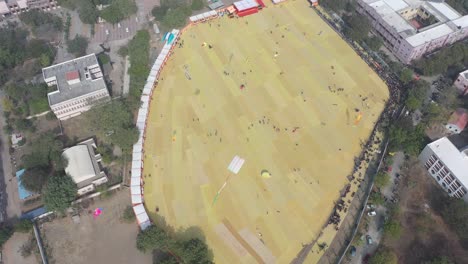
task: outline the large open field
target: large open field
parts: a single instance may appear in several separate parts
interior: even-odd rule
[[[361,152],[360,143],[367,139],[388,97],[387,87],[347,44],[310,9],[306,1],[292,1],[279,6],[269,6],[257,14],[239,19],[223,18],[189,28],[182,36],[183,47],[178,47],[163,71],[154,93],[146,132],[144,169],[145,181],[144,190],[146,206],[153,218],[158,214],[170,225],[177,227],[199,226],[204,232],[209,245],[213,250],[216,263],[289,263],[301,249],[303,244],[316,238],[327,219],[354,165],[353,159]],[[214,205],[213,198],[230,173],[227,168],[235,154],[245,159],[245,163],[239,173],[230,177],[226,187]],[[265,180],[259,173],[266,168],[273,176]]]

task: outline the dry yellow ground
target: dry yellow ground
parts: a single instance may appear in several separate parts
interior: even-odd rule
[[[165,67],[153,96],[146,134],[144,168],[145,181],[144,192],[146,206],[154,219],[156,206],[168,224],[177,227],[198,226],[203,230],[214,253],[216,263],[246,263],[265,262],[289,263],[302,248],[302,243],[308,243],[317,236],[326,221],[353,166],[353,158],[360,153],[360,142],[366,140],[388,97],[388,89],[379,78],[332,29],[325,24],[308,6],[307,1],[296,1],[277,6],[269,6],[257,14],[239,19],[222,18],[190,28],[182,34],[183,48],[175,48],[175,53]],[[235,154],[247,160],[238,174],[230,177],[228,184],[216,203],[212,204],[213,198],[229,174],[227,167]],[[264,168],[272,173],[271,179],[264,179],[259,174]],[[354,125],[360,111],[362,115],[361,123]]]

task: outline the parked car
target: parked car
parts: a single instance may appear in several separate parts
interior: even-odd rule
[[[367,244],[369,245],[373,244],[373,241],[371,237],[369,236],[371,235],[367,235],[366,238]]]
[[[350,250],[350,254],[353,258],[356,254],[356,248],[353,246],[351,246]]]
[[[376,215],[376,211],[375,210],[372,210],[368,211],[367,215],[368,213],[368,216],[375,216]]]

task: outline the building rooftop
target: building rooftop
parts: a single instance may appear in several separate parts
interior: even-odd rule
[[[446,136],[440,139],[433,142],[428,145],[437,156],[452,172],[465,187],[468,187],[468,158],[463,154],[460,151]]]
[[[459,73],[463,78],[468,79],[468,70],[466,70],[464,71]]]
[[[65,150],[62,155],[67,158],[68,162],[67,166],[65,169],[66,173],[70,175],[79,188],[81,188],[90,184],[94,181],[106,175],[101,172],[94,150],[95,144],[93,139],[89,139]]]
[[[1,0],[0,1],[0,14],[5,14],[10,13],[10,11],[6,2]]]
[[[466,109],[462,108],[458,108],[457,110],[453,112],[448,121],[449,124],[452,124],[457,126],[462,130],[464,130],[468,122],[468,112]]]
[[[50,105],[54,105],[81,96],[104,89],[107,89],[105,82],[102,76],[102,72],[99,65],[95,53],[88,55],[48,67],[42,69],[45,82],[56,81],[58,90],[49,93],[48,97]],[[69,84],[69,80],[70,74],[74,75],[78,74],[79,82],[71,84]],[[99,73],[93,75],[92,69],[96,69],[99,68]]]
[[[442,24],[437,26],[421,32],[405,39],[409,42],[408,43],[415,47],[421,45],[425,43],[439,38],[447,35],[453,32],[453,30],[446,24]]]
[[[462,16],[445,2],[417,0],[362,0],[368,5],[374,9],[377,14],[389,25],[395,29],[399,34],[407,40],[410,45],[417,46],[449,34],[459,29],[468,27],[468,16]],[[425,26],[419,31],[411,22],[401,15],[411,9],[417,8],[422,8],[436,18],[437,22],[434,24]]]

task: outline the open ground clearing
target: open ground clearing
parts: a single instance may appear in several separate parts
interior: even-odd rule
[[[151,263],[152,254],[143,254],[136,249],[136,237],[138,233],[138,226],[134,223],[127,224],[120,221],[121,217],[126,206],[130,204],[129,190],[121,190],[113,195],[111,198],[98,201],[89,205],[90,214],[86,209],[80,214],[80,224],[74,224],[70,217],[56,219],[51,222],[44,223],[42,227],[42,232],[46,244],[51,252],[51,263],[66,263],[71,264],[94,263],[114,263],[118,264],[137,263]],[[96,208],[102,208],[103,212],[99,217],[94,218],[92,212]]]

